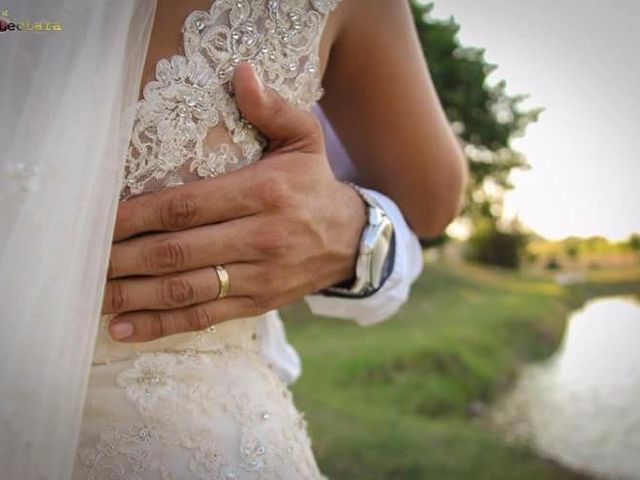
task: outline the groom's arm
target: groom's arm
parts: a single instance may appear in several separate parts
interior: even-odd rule
[[[318,294],[306,296],[305,300],[311,311],[317,315],[354,320],[362,326],[370,325],[383,321],[393,315],[408,299],[411,287],[422,271],[423,265],[422,250],[418,239],[408,226],[402,214],[395,203],[387,197],[378,192],[368,190],[369,194],[373,196],[392,221],[394,228],[395,244],[389,260],[390,266],[386,277],[377,291],[362,298],[342,297],[331,295]]]
[[[422,251],[418,238],[410,228],[396,203],[382,193],[367,189],[367,193],[374,198],[390,219],[394,228],[394,236],[393,249],[389,252],[388,264],[383,281],[379,289],[365,297],[359,298],[323,294],[307,295],[305,300],[311,311],[317,315],[354,320],[359,324],[364,326],[380,322],[390,317],[407,301],[411,286],[421,273],[423,265]],[[328,120],[320,108],[316,107],[313,112],[321,122],[325,138],[327,154],[333,170],[337,177],[357,183],[357,174],[351,160]]]

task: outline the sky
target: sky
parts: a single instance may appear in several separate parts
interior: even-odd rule
[[[609,2],[585,0],[435,0],[434,17],[445,18],[453,15],[461,26],[459,35],[462,45],[485,48],[487,61],[498,65],[498,70],[491,75],[491,81],[506,80],[509,94],[531,94],[526,106],[546,108],[538,122],[530,126],[525,137],[513,142],[513,146],[525,154],[532,168],[525,172],[514,172],[511,177],[516,188],[505,197],[505,214],[511,217],[517,215],[525,225],[547,238],[556,239],[572,235],[584,236],[603,235],[616,240],[626,239],[632,232],[640,232],[640,0],[616,0]]]

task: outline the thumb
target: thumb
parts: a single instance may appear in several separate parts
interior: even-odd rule
[[[238,107],[245,118],[267,137],[270,142],[271,149],[286,147],[310,153],[324,153],[324,143],[321,128],[318,121],[312,113],[295,107],[276,92],[262,83],[251,64],[244,61],[235,68],[233,79],[235,97]]]

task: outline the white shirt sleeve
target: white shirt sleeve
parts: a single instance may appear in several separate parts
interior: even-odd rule
[[[380,205],[393,223],[395,235],[395,257],[391,273],[379,290],[372,295],[364,298],[354,298],[330,297],[317,294],[305,297],[306,302],[313,313],[319,315],[354,320],[359,324],[364,326],[378,323],[392,316],[407,301],[411,286],[420,274],[423,266],[422,250],[418,239],[410,229],[396,204],[383,194],[370,190],[366,190]]]
[[[271,369],[275,371],[279,378],[287,384],[291,384],[301,376],[302,368],[300,357],[294,348],[288,342],[283,323],[277,311],[270,311],[260,317],[258,324],[258,334],[260,339],[261,355]]]

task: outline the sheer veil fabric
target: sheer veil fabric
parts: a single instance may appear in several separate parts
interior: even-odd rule
[[[60,21],[63,31],[10,31],[0,34],[0,340],[0,469],[3,478],[24,480],[39,479],[70,479],[96,336],[114,220],[127,145],[130,138],[135,104],[155,11],[155,0],[10,0],[2,5],[14,21]]]

